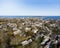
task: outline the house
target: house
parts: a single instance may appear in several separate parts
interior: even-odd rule
[[[59,48],[59,41],[57,40],[56,39],[53,43],[54,47]]]
[[[38,31],[38,29],[33,29],[32,31],[33,33],[37,33]]]
[[[42,27],[43,23],[35,23],[35,26],[40,27]]]
[[[0,25],[0,30],[2,27],[2,25]]]
[[[2,30],[7,31],[9,30],[6,28],[2,28]]]
[[[32,39],[28,39],[30,40],[26,40],[20,43],[24,46],[32,42]]]
[[[26,40],[20,43],[24,46],[30,43]]]
[[[46,19],[45,23],[49,23],[51,21],[47,20]]]
[[[29,43],[32,42],[32,39],[29,39],[28,41]]]
[[[20,29],[22,29],[21,25],[19,28]]]
[[[14,26],[13,31],[19,30],[15,27]]]
[[[44,37],[44,34],[40,34],[41,37]]]
[[[7,24],[8,26],[14,28],[12,27],[17,27],[17,24],[13,23],[9,23]]]
[[[27,32],[31,30],[31,28],[26,27],[25,30]]]
[[[50,24],[50,27],[56,27],[58,25],[54,24]]]
[[[19,30],[13,32],[14,35],[16,35],[22,32],[20,31],[22,30],[17,29]]]
[[[58,40],[57,40],[53,42],[55,43],[53,44],[58,44]]]
[[[26,35],[23,31],[21,34],[20,32],[20,36],[24,36],[25,38]]]
[[[48,37],[46,37],[41,44],[42,45],[46,45],[50,40],[50,38]]]

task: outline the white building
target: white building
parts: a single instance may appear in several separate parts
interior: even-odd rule
[[[15,26],[13,29],[13,31],[17,31],[18,30]]]
[[[32,31],[33,33],[37,33],[38,31],[38,29],[33,29]]]
[[[5,31],[8,31],[8,29],[6,28],[1,28]]]
[[[23,46],[28,44],[30,43],[26,40],[20,43],[23,45]]]
[[[46,21],[45,22],[45,23],[49,23],[51,21],[48,20]]]
[[[32,39],[28,39],[30,40],[26,40],[20,43],[24,46],[32,42]]]
[[[56,27],[58,25],[54,24],[50,24],[51,27]]]
[[[54,43],[54,44],[58,44],[58,40],[57,39]]]
[[[32,39],[29,39],[28,41],[29,43],[32,42]]]
[[[17,27],[17,24],[13,23],[8,23],[7,25],[10,27]]]
[[[22,30],[16,30],[18,31],[14,31],[13,34],[16,35],[22,32],[20,31]]]
[[[0,28],[2,28],[2,25],[0,25]]]
[[[47,41],[49,41],[50,38],[49,37],[45,37],[45,38],[41,44],[41,45],[45,45]]]
[[[31,28],[26,27],[25,30],[27,32],[31,30]]]
[[[33,24],[38,27],[42,27],[43,23],[38,23],[40,22]]]

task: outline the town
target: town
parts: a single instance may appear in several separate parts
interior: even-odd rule
[[[0,18],[0,48],[60,48],[60,20],[52,20],[54,19],[45,20],[38,18]]]

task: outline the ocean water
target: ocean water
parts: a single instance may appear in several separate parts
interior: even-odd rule
[[[0,18],[41,18],[45,20],[52,19],[58,20],[59,19],[60,21],[60,16],[0,16]]]

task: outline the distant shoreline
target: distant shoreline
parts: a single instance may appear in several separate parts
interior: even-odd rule
[[[59,19],[60,21],[60,16],[0,16],[0,18],[40,18],[45,20],[52,19],[58,20]]]

